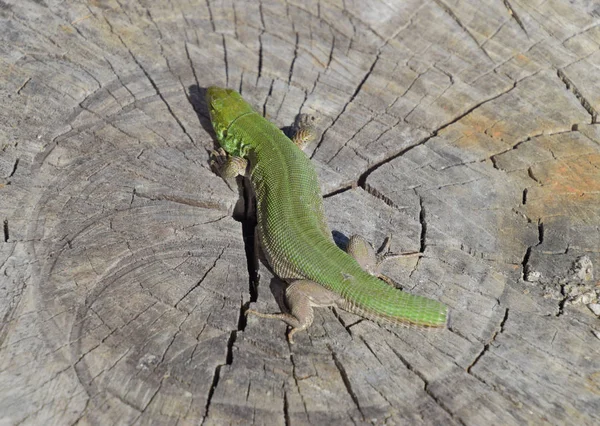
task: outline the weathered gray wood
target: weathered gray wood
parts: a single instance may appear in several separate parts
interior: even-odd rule
[[[0,214],[3,226],[0,264],[0,424],[428,424],[598,424],[600,416],[600,319],[586,306],[598,299],[600,252],[600,87],[596,77],[600,59],[600,7],[592,1],[497,1],[399,0],[376,2],[342,1],[71,2],[2,0],[0,4]],[[322,180],[328,218],[338,242],[358,232],[377,245],[392,234],[392,251],[421,251],[424,256],[388,263],[384,272],[407,290],[440,300],[452,307],[452,327],[439,332],[383,327],[340,310],[318,309],[314,325],[291,346],[285,341],[286,324],[241,315],[249,305],[264,311],[280,309],[283,285],[261,266],[259,287],[251,284],[247,265],[248,229],[235,220],[243,211],[239,196],[209,170],[208,156],[213,144],[201,89],[214,83],[235,88],[278,125],[289,126],[300,111],[317,115],[322,136],[308,148]]]

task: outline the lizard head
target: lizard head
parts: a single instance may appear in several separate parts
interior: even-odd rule
[[[236,155],[240,147],[239,141],[236,141],[234,136],[228,133],[230,125],[239,117],[248,113],[254,112],[253,108],[244,100],[239,93],[234,90],[212,86],[207,89],[206,94],[206,99],[213,127],[220,145],[229,153]]]

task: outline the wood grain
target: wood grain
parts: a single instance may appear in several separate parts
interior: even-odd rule
[[[447,0],[331,1],[106,1],[0,0],[0,216],[0,425],[207,424],[301,425],[306,424],[598,424],[600,416],[600,320],[587,305],[598,301],[600,252],[600,84],[600,6],[591,1],[451,1]],[[424,256],[387,264],[384,272],[406,290],[440,300],[452,307],[452,327],[440,333],[381,326],[340,310],[318,309],[314,325],[288,346],[284,323],[244,317],[244,309],[279,310],[283,285],[261,265],[258,283],[252,279],[252,229],[244,218],[243,189],[231,189],[211,172],[208,161],[214,143],[202,91],[214,83],[234,88],[280,127],[289,126],[299,112],[317,115],[320,138],[307,148],[321,177],[328,219],[338,243],[359,232],[376,245],[392,234],[392,251],[420,251]]]

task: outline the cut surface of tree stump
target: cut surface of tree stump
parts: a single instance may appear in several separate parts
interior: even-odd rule
[[[110,1],[0,0],[0,206],[0,424],[4,425],[443,424],[600,424],[600,418],[600,81],[600,4],[589,0],[549,0],[223,1]],[[393,252],[421,252],[388,264],[383,272],[407,291],[440,300],[453,311],[450,328],[437,332],[382,326],[338,309],[317,309],[314,324],[288,345],[284,322],[243,316],[246,310],[279,311],[283,285],[261,264],[258,280],[253,275],[252,221],[244,218],[244,185],[231,188],[210,170],[209,155],[215,144],[202,93],[211,84],[233,88],[281,128],[291,125],[299,112],[315,115],[320,136],[306,149],[320,176],[328,221],[339,244],[357,232],[377,246],[390,234]]]

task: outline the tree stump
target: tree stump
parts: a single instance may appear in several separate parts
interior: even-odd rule
[[[593,270],[600,264],[600,5],[586,0],[421,1],[417,0],[359,1],[106,1],[4,0],[0,2],[2,107],[0,111],[0,218],[4,224],[0,258],[0,421],[1,425],[224,424],[302,425],[307,424],[600,424],[600,283]],[[279,126],[288,126],[300,112],[316,115],[321,136],[308,149],[322,181],[328,220],[338,240],[358,232],[377,245],[392,234],[392,251],[418,251],[423,255],[393,263],[384,272],[405,289],[449,304],[453,321],[447,330],[436,332],[382,326],[336,309],[318,309],[314,325],[288,345],[283,322],[243,317],[247,307],[277,311],[282,286],[261,264],[258,282],[253,275],[252,225],[243,215],[243,193],[229,187],[209,169],[209,154],[215,145],[201,92],[210,84],[234,88]]]

